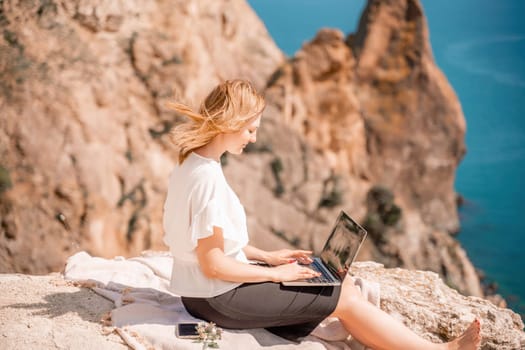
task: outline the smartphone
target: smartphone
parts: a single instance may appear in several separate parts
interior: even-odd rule
[[[199,334],[197,330],[198,323],[178,323],[176,326],[176,336],[179,338],[193,339],[197,339],[199,338]]]

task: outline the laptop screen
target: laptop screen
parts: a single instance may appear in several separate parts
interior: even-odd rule
[[[358,253],[359,249],[366,237],[366,231],[349,216],[343,210],[341,212],[320,256],[323,263],[331,269],[333,273],[337,274],[341,280],[343,279],[353,261]]]

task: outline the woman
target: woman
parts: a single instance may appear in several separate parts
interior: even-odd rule
[[[309,263],[311,251],[291,250],[263,251],[248,244],[245,212],[238,198],[225,180],[219,160],[225,152],[241,154],[246,146],[255,141],[265,103],[250,83],[238,79],[220,83],[204,100],[197,114],[183,104],[172,103],[173,109],[191,119],[173,129],[172,138],[178,149],[178,163],[170,176],[168,193],[164,209],[165,240],[174,255],[171,291],[180,295],[186,308],[193,316],[213,322],[224,328],[265,328],[291,340],[307,335],[327,316],[337,316],[349,333],[358,340],[371,348],[392,350],[451,349],[473,350],[478,348],[480,340],[480,324],[476,319],[461,336],[449,343],[437,344],[426,341],[362,297],[359,291],[348,277],[340,287],[284,287],[278,282],[315,277],[317,273],[301,263]],[[270,267],[249,264],[249,259],[267,263]]]

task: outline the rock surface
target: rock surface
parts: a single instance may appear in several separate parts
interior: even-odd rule
[[[397,268],[391,269],[385,269],[380,264],[368,262],[357,262],[352,268],[351,272],[358,276],[368,280],[378,282],[381,287],[381,308],[402,322],[417,333],[434,342],[448,341],[456,337],[477,317],[482,323],[481,331],[482,337],[481,350],[511,350],[525,349],[525,335],[523,331],[524,325],[520,316],[508,309],[498,307],[484,299],[472,296],[467,297],[448,287],[436,273],[425,271],[409,270]]]
[[[5,274],[0,276],[0,348],[5,349],[105,349],[123,350],[129,349],[118,335],[113,333],[106,336],[102,334],[103,328],[101,321],[104,315],[114,307],[112,303],[89,289],[74,287],[66,283],[61,275],[57,274],[42,276],[16,275]]]
[[[461,246],[448,234],[459,229],[453,186],[454,171],[464,151],[464,121],[456,96],[432,60],[426,23],[418,0],[369,1],[357,33],[347,37],[335,30],[323,30],[287,63],[258,18],[243,0],[154,2],[141,0],[125,2],[83,0],[34,2],[6,0],[0,3],[0,110],[0,270],[40,274],[59,270],[67,256],[82,248],[98,256],[135,255],[144,249],[162,249],[162,210],[168,175],[175,158],[166,134],[178,118],[164,106],[172,96],[194,103],[222,78],[240,77],[253,80],[260,89],[266,87],[268,104],[259,141],[242,158],[227,157],[226,175],[246,207],[252,241],[264,248],[295,246],[320,250],[338,211],[344,209],[361,222],[366,223],[371,235],[360,259],[374,259],[389,265],[434,270],[465,294],[481,296],[478,279]]]
[[[109,301],[88,289],[74,287],[67,284],[59,274],[43,276],[9,275],[0,275],[0,348],[11,349],[39,348],[43,349],[71,348],[102,349],[122,349],[126,348],[115,333],[103,336],[104,329],[100,321],[106,312],[112,308]],[[507,309],[498,308],[486,300],[475,297],[465,297],[445,285],[436,273],[398,269],[385,269],[380,264],[368,262],[357,262],[351,271],[356,275],[381,284],[381,308],[389,313],[425,338],[438,343],[455,338],[476,316],[482,320],[482,343],[481,350],[517,350],[525,348],[525,335],[522,321],[518,315]],[[290,345],[289,349],[301,349],[300,345]]]

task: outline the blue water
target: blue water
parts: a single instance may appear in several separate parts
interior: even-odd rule
[[[525,219],[525,139],[525,26],[520,22],[525,12],[525,1],[517,0],[494,1],[490,0],[423,0],[422,4],[428,21],[431,43],[436,62],[448,78],[459,98],[467,121],[467,153],[457,171],[456,189],[467,201],[460,211],[461,231],[458,237],[476,267],[484,271],[488,280],[498,283],[500,292],[507,300],[510,307],[525,316]],[[264,23],[277,44],[290,57],[322,27],[340,28],[345,33],[355,32],[361,12],[365,5],[365,0],[284,0],[248,0]]]

